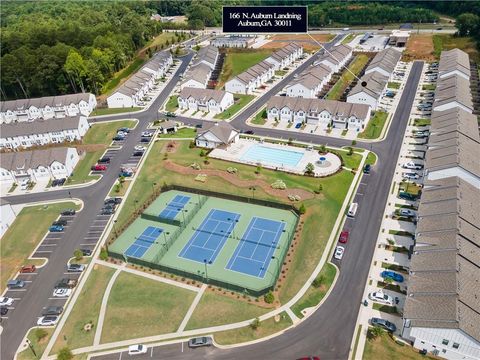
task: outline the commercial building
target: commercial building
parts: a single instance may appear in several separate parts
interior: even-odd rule
[[[231,93],[219,90],[203,89],[187,87],[184,87],[178,97],[178,105],[181,110],[187,109],[197,111],[197,110],[206,112],[221,113],[229,107],[234,104],[234,98]]]
[[[410,36],[410,31],[402,30],[392,30],[392,32],[389,38],[388,44],[392,46],[401,47],[405,47],[408,40]]]

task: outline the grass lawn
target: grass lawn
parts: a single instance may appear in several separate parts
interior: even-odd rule
[[[27,336],[30,341],[33,348],[38,357],[34,356],[32,350],[28,347],[23,351],[18,354],[16,358],[18,360],[32,360],[40,358],[41,354],[44,352],[50,338],[54,330],[53,328],[34,328],[29,331]]]
[[[357,169],[360,164],[362,157],[362,155],[354,153],[352,155],[348,155],[348,151],[337,151],[337,152],[341,157],[343,161],[345,167],[346,167],[350,169]]]
[[[84,158],[80,160],[73,172],[73,175],[67,180],[67,184],[78,184],[90,181],[99,177],[100,176],[89,176],[91,166],[94,165],[104,152],[109,144],[110,144],[118,128],[123,127],[135,127],[136,121],[132,120],[122,120],[124,121],[119,121],[100,123],[94,123],[86,134],[82,142],[85,147],[86,152]]]
[[[131,180],[127,180],[122,184],[117,180],[114,186],[110,192],[109,195],[111,197],[115,197],[124,196],[130,185],[132,181]],[[117,188],[117,184],[119,185]]]
[[[362,34],[351,33],[347,35],[341,42],[341,44],[347,44],[351,42],[356,36],[360,36]]]
[[[399,89],[400,87],[400,83],[396,82],[388,82],[387,87],[390,88],[395,89]]]
[[[367,158],[365,164],[375,165],[374,164],[376,163],[377,159],[377,157],[375,153],[371,152],[369,152],[369,155],[368,153]]]
[[[231,118],[234,115],[241,109],[244,107],[251,101],[255,98],[253,95],[234,94],[234,104],[221,113],[218,114],[213,117],[216,119],[220,119],[222,120]]]
[[[361,54],[355,57],[348,67],[349,71],[345,69],[342,74],[340,78],[337,82],[328,93],[326,98],[332,100],[336,100],[340,99],[343,94],[345,90],[349,85],[355,78],[353,74],[358,75],[368,62],[369,58],[367,55]]]
[[[434,91],[436,89],[436,85],[434,84],[424,84],[426,85],[422,85],[422,90],[425,91]]]
[[[132,107],[128,108],[102,108],[94,110],[90,115],[90,116],[94,116],[107,115],[114,114],[127,113],[141,110],[144,108],[140,107]]]
[[[272,310],[273,309],[264,308],[257,306],[254,303],[250,304],[244,301],[235,299],[210,292],[205,292],[192,315],[185,329],[188,330],[238,322],[257,317]]]
[[[396,306],[390,306],[377,303],[374,303],[372,306],[373,309],[376,310],[387,313],[394,314],[398,314],[398,310],[397,310]]]
[[[4,289],[8,280],[17,272],[23,264],[30,263],[27,259],[46,233],[50,225],[60,214],[61,210],[68,208],[73,208],[80,209],[72,201],[53,204],[24,207],[17,216],[15,220],[0,240],[0,249],[1,254],[0,275],[1,282],[0,289]]]
[[[114,77],[105,84],[102,89],[102,94],[108,95],[120,84],[121,80],[126,78],[130,76],[134,73],[138,71],[142,65],[146,62],[146,59],[137,57],[133,60],[128,66],[115,74]]]
[[[196,129],[192,128],[184,127],[186,128],[179,128],[177,132],[168,134],[159,134],[158,137],[161,138],[195,138],[196,134]]]
[[[287,71],[283,70],[276,70],[275,72],[275,76],[283,76],[287,74]]]
[[[322,285],[319,287],[315,287],[311,286],[298,302],[293,305],[291,309],[299,318],[303,318],[302,310],[307,308],[316,306],[324,297],[332,284],[335,277],[336,272],[336,268],[332,264],[326,263],[320,272],[319,276],[322,280]]]
[[[267,116],[266,111],[266,107],[259,112],[257,113],[251,122],[254,124],[259,125],[264,125],[266,122],[266,118]]]
[[[53,348],[51,353],[57,353],[62,347],[67,346],[71,349],[92,345],[94,339],[99,313],[104,292],[112,275],[114,274],[115,270],[106,266],[95,265],[80,294]],[[93,322],[93,329],[87,332],[83,330],[84,325],[89,322]]]
[[[292,322],[289,316],[283,311],[279,316],[279,320],[277,323],[274,318],[270,318],[260,323],[259,327],[255,331],[249,326],[237,329],[214,333],[214,338],[217,343],[223,345],[227,345],[245,342],[265,337],[280,331],[292,325]]]
[[[172,95],[174,96],[170,96],[169,100],[166,102],[165,106],[165,110],[169,112],[175,112],[178,108],[178,95]]]
[[[480,62],[480,54],[476,46],[476,43],[474,39],[470,37],[457,37],[453,35],[449,34],[438,34],[433,35],[434,53],[435,56],[438,60],[442,50],[449,50],[454,48],[458,48],[468,53],[470,57],[470,59],[476,62]]]
[[[222,70],[220,75],[219,80],[218,88],[222,87],[228,80],[241,73],[270,56],[274,49],[227,49],[226,55]]]
[[[386,122],[388,115],[388,113],[383,111],[376,111],[372,118],[371,118],[363,132],[358,134],[358,138],[374,139],[378,138],[381,134]]]
[[[366,341],[363,355],[363,360],[376,360],[380,359],[401,360],[440,359],[438,357],[426,356],[419,354],[417,350],[410,346],[406,345],[400,345],[393,340],[385,331],[380,336],[375,339],[369,339]]]
[[[414,120],[414,126],[427,126],[431,124],[431,120],[429,119],[419,118]]]
[[[102,334],[101,342],[104,343],[173,332],[177,330],[196,294],[191,291],[132,274],[122,272],[118,277],[113,287],[108,301],[107,308]]]

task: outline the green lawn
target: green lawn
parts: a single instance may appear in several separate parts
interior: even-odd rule
[[[369,339],[366,341],[363,355],[363,360],[377,360],[381,359],[396,360],[417,360],[424,359],[431,360],[440,358],[429,356],[420,355],[417,350],[410,346],[406,345],[400,345],[393,340],[385,331],[382,335],[375,339]]]
[[[19,352],[16,358],[18,360],[32,360],[39,359],[43,353],[54,330],[53,328],[33,328],[28,332],[27,337],[30,341],[33,348],[37,356],[34,355],[31,349],[27,347],[25,351]],[[41,338],[37,337],[42,334]]]
[[[387,87],[390,88],[395,89],[399,89],[400,87],[400,83],[396,82],[388,82]]]
[[[294,313],[300,318],[303,318],[302,310],[307,308],[316,306],[324,297],[332,284],[335,277],[336,272],[336,268],[332,264],[326,263],[320,272],[319,276],[322,280],[322,285],[318,287],[311,286],[298,302],[294,304],[291,308]]]
[[[275,76],[279,76],[279,77],[283,76],[287,74],[287,71],[285,70],[276,70],[275,72]]]
[[[470,59],[477,63],[480,62],[480,54],[477,48],[476,43],[474,39],[470,37],[458,37],[454,35],[448,34],[437,34],[433,36],[434,54],[437,59],[439,59],[442,50],[450,50],[454,48],[458,48],[468,53],[470,57]]]
[[[424,84],[426,85],[422,85],[422,90],[425,91],[434,91],[436,89],[436,85],[434,84]]]
[[[89,176],[91,166],[94,165],[105,151],[107,147],[111,142],[118,128],[123,127],[133,128],[137,122],[133,120],[123,120],[121,121],[117,121],[101,123],[94,123],[86,134],[82,142],[83,145],[87,145],[84,158],[80,160],[73,172],[73,175],[68,179],[67,184],[78,184],[90,181],[98,178],[100,176]]]
[[[192,128],[188,128],[187,127],[183,128],[180,128],[177,132],[168,134],[159,134],[158,137],[161,138],[195,138],[196,134],[196,129]]]
[[[274,49],[228,49],[221,73],[220,75],[218,87],[221,87],[227,81],[237,75],[243,72],[249,68],[265,59],[270,56]]]
[[[326,98],[332,100],[336,100],[340,99],[343,94],[345,90],[349,85],[355,78],[353,74],[358,75],[368,62],[369,58],[367,55],[361,54],[355,57],[348,67],[349,71],[345,69],[340,78],[337,82],[331,89],[328,93]]]
[[[113,287],[109,297],[105,319],[103,327],[101,342],[104,343],[173,332],[177,330],[197,293],[191,291],[132,274],[122,272],[118,277]]]
[[[362,34],[353,33],[351,33],[347,35],[341,42],[341,44],[347,44],[351,42],[356,36],[360,36]]]
[[[251,122],[254,124],[259,125],[264,125],[266,122],[267,117],[266,108],[263,109],[257,113]]]
[[[358,138],[375,139],[379,138],[386,123],[386,120],[388,116],[388,113],[383,111],[376,111],[371,118],[363,132],[358,134]]]
[[[431,124],[431,120],[430,119],[422,118],[418,118],[414,120],[414,126],[427,126]]]
[[[238,322],[257,317],[272,310],[273,309],[264,308],[257,306],[254,303],[250,304],[244,301],[235,299],[210,292],[205,292],[192,315],[185,329],[188,330]]]
[[[109,267],[95,265],[90,274],[64,326],[61,331],[53,348],[51,353],[57,353],[62,347],[67,346],[72,349],[93,345],[93,342],[104,292],[115,270]],[[93,327],[92,331],[84,331],[84,325],[92,321]]]
[[[63,209],[70,208],[80,208],[71,201],[53,204],[24,207],[17,216],[15,220],[0,240],[1,257],[0,270],[0,290],[4,289],[8,280],[17,272],[22,265],[32,262],[26,260],[31,254],[48,230],[49,226],[60,214]]]
[[[127,113],[141,110],[144,108],[140,107],[131,107],[129,108],[98,108],[91,113],[90,116],[94,116],[107,115],[114,114]]]
[[[369,152],[369,155],[368,153],[367,158],[365,164],[375,165],[374,164],[376,163],[377,159],[377,157],[375,153],[371,152]]]
[[[170,96],[169,100],[166,102],[165,106],[165,110],[169,112],[175,112],[178,108],[178,95],[172,95],[174,96]]]
[[[240,343],[262,338],[280,331],[292,325],[292,322],[289,316],[284,311],[280,315],[277,323],[273,317],[261,322],[258,328],[254,330],[249,326],[237,329],[214,333],[215,342],[222,345],[228,345]]]
[[[251,101],[254,99],[254,95],[248,95],[234,94],[234,104],[221,113],[218,114],[214,116],[215,119],[219,119],[223,120],[231,118],[233,116],[240,110],[244,107]]]
[[[132,181],[126,180],[125,182],[121,183],[117,180],[115,183],[115,184],[109,194],[110,197],[119,197],[124,196],[130,185]],[[116,186],[119,185],[118,187]],[[118,192],[117,190],[118,188]]]

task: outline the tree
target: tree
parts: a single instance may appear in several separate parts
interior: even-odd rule
[[[299,208],[299,213],[301,214],[305,214],[306,210],[306,207],[304,203],[302,203]]]
[[[83,258],[83,254],[82,250],[78,249],[77,248],[74,252],[74,256],[77,261],[82,259]]]
[[[382,335],[384,331],[379,327],[373,327],[368,329],[368,338],[372,340],[373,340]]]
[[[60,349],[57,355],[57,360],[69,360],[73,359],[73,355],[71,351],[68,347],[64,347]]]
[[[314,174],[314,170],[315,168],[313,163],[308,163],[305,168],[305,175],[312,175]]]
[[[71,82],[73,88],[76,89],[76,85],[80,86],[80,90],[85,93],[85,87],[83,81],[87,72],[86,64],[82,56],[75,50],[71,50],[68,55],[64,67],[65,72],[67,73]]]
[[[268,293],[264,295],[264,301],[269,304],[272,304],[273,303],[275,299],[274,295],[272,291],[269,291]]]
[[[466,36],[475,34],[479,31],[480,27],[480,18],[478,15],[470,13],[465,13],[460,15],[456,19],[456,24],[460,36]]]
[[[262,166],[261,165],[257,165],[255,172],[256,175],[257,173],[257,175],[261,173],[262,169]]]
[[[326,150],[326,146],[322,144],[320,147],[320,152],[321,154],[325,154]]]
[[[312,286],[316,288],[318,288],[323,284],[324,280],[324,279],[323,275],[320,275],[316,277],[312,282]]]
[[[257,330],[261,323],[258,317],[254,319],[250,324],[251,329],[253,330]]]
[[[347,155],[349,155],[349,156],[353,155],[353,148],[352,147],[348,147],[348,151]]]
[[[102,247],[100,253],[99,258],[104,261],[108,259],[108,252],[106,248],[104,247]]]

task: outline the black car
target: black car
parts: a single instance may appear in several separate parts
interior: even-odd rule
[[[365,174],[369,174],[371,169],[371,165],[370,164],[366,164],[363,169],[363,171]]]
[[[103,205],[105,206],[101,209],[108,209],[115,210],[116,208],[116,204],[108,203],[110,204]]]
[[[197,128],[202,128],[203,125],[202,124],[198,124],[194,126]]]
[[[383,329],[388,331],[392,333],[396,331],[396,325],[386,320],[379,318],[374,317],[372,318],[371,319],[371,325],[377,327],[383,328]]]
[[[80,249],[80,252],[81,250],[83,256],[91,256],[92,252],[90,249]]]
[[[52,223],[52,226],[56,226],[57,225],[62,226],[66,226],[67,224],[67,220],[64,219],[60,219]]]
[[[3,316],[7,315],[8,312],[8,308],[6,307],[0,307],[0,312],[1,316]]]
[[[97,162],[98,163],[109,164],[110,162],[110,157],[104,157],[100,158]]]
[[[140,140],[141,143],[148,143],[150,142],[150,138],[146,138],[142,137]]]
[[[248,134],[253,135],[254,133],[255,132],[251,130],[247,130],[246,132],[245,130],[245,134]]]
[[[76,214],[76,210],[74,209],[66,209],[62,211],[61,214],[62,215],[74,215]]]
[[[58,179],[54,179],[53,181],[52,179],[51,187],[54,187],[59,185]]]
[[[122,200],[123,199],[118,197],[114,197],[112,198],[108,198],[104,200],[104,204],[106,205],[111,204],[120,204]]]
[[[143,156],[144,152],[142,151],[135,151],[132,156],[136,157],[140,157]]]
[[[111,215],[115,212],[114,211],[113,209],[106,208],[104,208],[102,209],[100,214],[103,215]]]
[[[112,139],[115,141],[121,141],[125,140],[125,137],[121,136],[116,136]]]
[[[45,308],[44,309],[42,312],[42,316],[47,316],[60,315],[63,311],[63,307],[59,306],[49,306]]]
[[[58,186],[62,186],[66,181],[66,178],[60,178],[62,179],[58,179]]]
[[[128,133],[130,132],[130,128],[126,127],[122,127],[118,129],[117,128],[117,132],[121,132],[119,131],[123,132]]]
[[[55,285],[55,289],[69,289],[74,288],[77,284],[78,281],[76,279],[64,278],[63,278]]]

